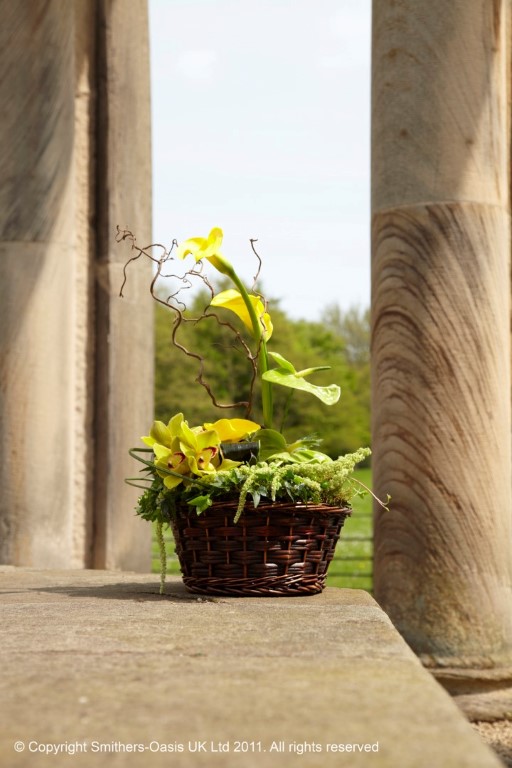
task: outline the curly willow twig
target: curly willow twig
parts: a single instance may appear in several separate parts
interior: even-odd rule
[[[179,296],[183,291],[192,288],[195,280],[200,280],[213,299],[215,291],[203,271],[203,263],[196,264],[182,275],[173,273],[164,274],[163,269],[166,264],[176,258],[171,254],[178,241],[173,240],[170,250],[160,243],[151,244],[142,248],[137,245],[136,238],[130,230],[117,227],[116,242],[129,241],[133,254],[123,266],[123,280],[119,295],[123,297],[123,292],[128,280],[127,269],[129,264],[144,256],[157,266],[149,288],[152,298],[158,303],[173,311],[175,315],[172,327],[171,339],[174,346],[186,355],[198,361],[198,373],[195,381],[205,389],[215,407],[225,409],[244,407],[248,418],[252,412],[254,390],[257,374],[258,349],[254,355],[238,330],[229,322],[221,319],[206,307],[198,317],[192,318],[186,316],[186,305]],[[230,329],[234,336],[233,347],[238,342],[251,366],[252,372],[250,382],[248,399],[226,404],[220,403],[217,399],[205,377],[205,357],[188,349],[177,338],[180,326],[185,323],[197,324],[201,321],[213,317],[218,325]],[[180,287],[165,298],[158,292],[158,284],[161,278],[172,278],[181,282]],[[259,262],[259,266],[253,282],[256,283],[261,267],[261,260],[254,248],[254,240],[250,240],[251,246]],[[152,254],[152,249],[160,249],[162,254],[159,258]]]

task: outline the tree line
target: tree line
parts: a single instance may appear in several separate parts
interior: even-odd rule
[[[274,329],[268,348],[280,353],[294,364],[297,370],[315,366],[330,365],[332,370],[317,373],[309,379],[312,383],[323,385],[335,383],[341,387],[341,398],[337,404],[329,407],[310,395],[295,391],[289,398],[290,390],[274,386],[276,428],[284,432],[289,442],[303,436],[316,434],[323,437],[320,449],[334,457],[370,444],[370,363],[369,344],[370,330],[369,311],[356,308],[343,311],[336,305],[327,306],[319,322],[291,319],[280,307],[278,302],[272,301],[270,305]],[[220,410],[214,407],[207,392],[195,382],[198,372],[198,361],[174,347],[171,339],[174,313],[157,303],[155,317],[156,350],[155,401],[156,418],[166,421],[181,410],[192,427],[224,417],[248,417],[244,408]],[[245,400],[248,396],[252,368],[240,345],[233,342],[233,333],[210,318],[205,318],[198,323],[183,323],[178,330],[177,339],[183,346],[205,358],[205,377],[218,402],[225,403]],[[194,317],[201,315],[208,301],[204,294],[199,294],[193,301],[187,316]],[[257,386],[250,419],[262,424]]]

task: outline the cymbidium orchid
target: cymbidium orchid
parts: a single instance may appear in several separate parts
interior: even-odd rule
[[[188,475],[192,472],[186,456],[179,448],[178,443],[172,448],[168,448],[157,443],[153,444],[153,452],[155,456],[155,466],[157,473],[162,479],[164,486],[170,490],[175,488],[183,482],[183,477]]]
[[[220,444],[242,440],[260,429],[260,425],[249,420],[241,419],[222,419],[210,424],[191,428],[180,412],[170,419],[167,425],[160,421],[154,421],[149,435],[142,438],[143,442],[151,448],[155,456],[155,467],[166,488],[171,489],[175,488],[183,482],[185,477],[192,476],[199,477],[206,474],[230,470],[240,463],[224,458]]]

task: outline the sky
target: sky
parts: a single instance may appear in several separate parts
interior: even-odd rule
[[[267,298],[277,299],[290,317],[318,320],[327,305],[338,304],[344,311],[353,306],[368,307],[370,299],[370,72],[371,0],[149,0],[152,103],[153,181],[153,241],[169,244],[194,236],[206,236],[213,226],[224,229],[223,253],[249,284],[257,266],[248,241],[253,237],[262,260],[261,285]]]

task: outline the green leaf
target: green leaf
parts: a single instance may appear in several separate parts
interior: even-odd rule
[[[288,450],[292,452],[300,448],[316,449],[322,443],[322,439],[316,434],[312,434],[303,437],[295,441],[287,446]]]
[[[283,368],[278,368],[265,372],[262,376],[263,380],[283,386],[308,392],[318,398],[324,403],[328,405],[332,405],[339,401],[341,391],[339,385],[320,386],[314,385],[304,379],[296,374],[292,374],[287,370]]]
[[[252,493],[252,497],[254,508],[258,507],[260,501],[261,495],[257,490],[253,490]]]
[[[254,439],[260,441],[260,447],[258,457],[260,461],[265,461],[274,454],[282,451],[286,451],[287,447],[286,441],[283,435],[276,430],[270,429],[261,429],[254,435]]]
[[[208,495],[201,495],[188,500],[187,501],[188,504],[196,507],[196,511],[198,515],[202,513],[212,505],[212,498]]]

